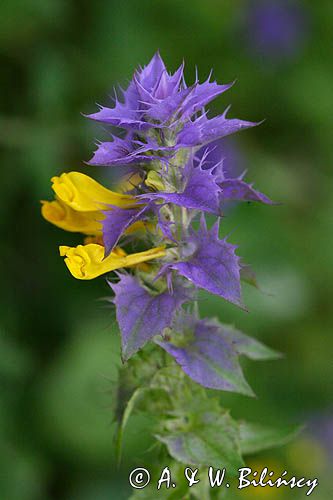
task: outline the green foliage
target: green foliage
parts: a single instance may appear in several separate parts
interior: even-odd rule
[[[231,474],[235,474],[239,467],[243,465],[242,459],[238,447],[238,428],[236,424],[227,413],[223,413],[220,411],[215,413],[209,412],[192,413],[184,415],[185,422],[180,419],[167,423],[169,428],[164,435],[157,435],[156,438],[166,445],[171,456],[182,463],[191,465],[221,467],[222,464],[227,467]]]
[[[283,445],[295,438],[302,428],[298,426],[287,426],[278,428],[274,428],[255,423],[243,422],[239,422],[239,430],[240,446],[242,454],[246,455],[256,453],[274,447]]]
[[[112,458],[113,445],[110,423],[114,420],[114,386],[108,375],[120,354],[113,343],[112,318],[108,310],[100,309],[101,283],[78,283],[68,277],[57,253],[57,245],[74,241],[39,219],[39,199],[49,198],[48,178],[59,171],[80,169],[94,147],[92,137],[101,138],[102,132],[80,115],[95,110],[94,100],[105,104],[113,82],[125,83],[136,65],[149,59],[158,47],[173,70],[185,58],[187,74],[192,81],[196,64],[203,78],[214,68],[214,78],[223,83],[237,79],[237,88],[214,104],[219,112],[232,101],[231,114],[253,120],[267,119],[264,124],[231,143],[245,160],[240,169],[249,168],[257,186],[283,206],[270,209],[253,205],[233,207],[233,218],[226,213],[222,221],[225,233],[238,240],[245,262],[253,263],[260,289],[271,292],[265,296],[252,287],[244,286],[244,301],[251,313],[247,314],[213,297],[202,296],[201,316],[217,316],[224,323],[233,323],[287,355],[285,361],[246,366],[246,377],[253,383],[258,400],[222,394],[223,406],[232,407],[232,414],[255,422],[300,421],[331,412],[333,366],[331,356],[333,347],[331,298],[333,294],[332,100],[333,66],[331,51],[333,5],[331,0],[298,2],[307,10],[309,29],[303,48],[292,61],[282,61],[278,67],[265,64],[261,57],[250,53],[243,28],[245,2],[198,1],[189,3],[172,0],[168,2],[101,0],[97,2],[53,0],[3,0],[0,7],[0,57],[1,61],[0,140],[2,174],[0,203],[2,299],[0,305],[1,328],[12,341],[1,343],[0,439],[5,443],[2,449],[0,498],[8,500],[47,500],[60,497],[70,500],[125,500],[128,496],[128,470],[134,461],[139,465],[148,457],[144,452],[152,425],[139,426],[138,416],[128,419],[124,444],[123,469],[117,470]],[[331,498],[330,469],[324,446],[309,427],[306,434],[319,448],[322,458],[318,468],[321,484],[318,498]],[[294,470],[292,449],[267,451],[264,456]],[[89,326],[90,343],[80,334],[94,310],[105,319],[103,341],[95,323]],[[300,473],[314,468],[314,456],[311,450],[296,457]],[[155,372],[144,358],[145,381]],[[160,471],[165,459],[149,459]],[[100,172],[112,179],[112,172]],[[138,380],[132,375],[131,388]],[[151,500],[158,498],[153,488]]]
[[[152,424],[151,432],[159,442],[165,445],[166,449],[162,453],[166,460],[170,461],[165,451],[178,463],[176,468],[179,472],[179,461],[185,467],[191,465],[204,468],[210,466],[217,468],[226,468],[231,476],[236,476],[238,469],[246,464],[242,456],[253,453],[257,453],[268,448],[284,444],[295,437],[299,429],[295,428],[282,428],[276,429],[258,424],[239,422],[231,417],[230,413],[221,407],[215,391],[208,392],[188,378],[175,363],[168,367],[159,369],[146,385],[135,390],[125,408],[118,432],[118,446],[121,446],[121,440],[126,426],[129,422],[132,414],[143,413],[150,416]],[[153,493],[153,488],[146,488],[144,492],[136,492],[132,498],[140,498],[149,499]],[[174,498],[174,491],[162,492],[162,498]]]

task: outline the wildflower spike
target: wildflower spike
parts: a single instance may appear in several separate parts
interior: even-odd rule
[[[227,111],[217,117],[209,117],[205,106],[228,90],[233,84],[218,84],[209,77],[201,84],[197,74],[193,85],[185,84],[183,63],[174,73],[169,73],[158,51],[147,65],[138,69],[127,87],[110,107],[102,106],[88,118],[114,128],[109,140],[98,143],[89,164],[112,167],[116,190],[105,187],[89,176],[79,172],[64,173],[51,179],[55,200],[42,202],[42,214],[45,219],[60,228],[85,235],[84,243],[76,246],[60,246],[59,250],[71,274],[79,280],[90,280],[106,274],[112,293],[109,301],[115,309],[121,337],[122,360],[127,363],[120,373],[118,395],[132,393],[120,425],[118,443],[129,415],[138,403],[151,414],[154,427],[154,435],[175,459],[199,466],[227,464],[235,472],[243,462],[241,452],[244,441],[240,425],[222,408],[218,399],[207,395],[205,388],[236,392],[252,396],[253,392],[244,378],[239,359],[242,354],[253,360],[277,358],[278,353],[231,327],[221,324],[216,320],[200,319],[198,311],[198,293],[201,288],[244,309],[241,294],[241,279],[257,286],[254,272],[236,256],[236,246],[219,237],[222,209],[228,201],[254,201],[272,205],[268,197],[256,190],[223,163],[224,151],[219,146],[220,139],[241,130],[254,127],[257,123],[226,117]],[[262,430],[251,427],[251,440],[262,443]],[[210,216],[208,225],[205,218],[206,213]],[[124,408],[123,398],[118,406]]]

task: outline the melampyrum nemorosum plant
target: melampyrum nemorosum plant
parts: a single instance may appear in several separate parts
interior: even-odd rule
[[[209,78],[201,84],[197,79],[190,87],[185,84],[182,64],[173,75],[168,72],[158,52],[147,66],[138,70],[119,101],[117,96],[112,108],[102,106],[87,118],[103,123],[110,135],[109,141],[99,143],[89,164],[111,168],[117,177],[115,192],[101,185],[88,175],[74,171],[51,178],[55,200],[42,202],[42,213],[45,219],[63,229],[85,234],[84,242],[76,247],[60,246],[59,250],[71,274],[78,279],[87,280],[106,275],[121,335],[122,367],[118,383],[117,417],[119,421],[118,450],[129,413],[136,410],[146,411],[153,419],[153,433],[160,447],[160,454],[168,454],[176,461],[200,466],[227,467],[230,474],[243,464],[243,455],[286,441],[291,430],[268,432],[265,426],[234,420],[220,404],[219,391],[231,391],[253,396],[252,390],[245,379],[239,361],[240,355],[258,361],[278,357],[278,353],[230,326],[222,324],[216,319],[198,317],[198,290],[203,289],[237,306],[244,308],[241,296],[241,280],[253,280],[252,270],[236,254],[236,247],[223,236],[223,215],[225,206],[232,200],[272,204],[271,200],[245,181],[243,176],[234,176],[224,168],[223,157],[215,163],[212,142],[244,129],[253,127],[257,123],[227,118],[227,110],[221,115],[209,118],[205,107],[215,98],[229,89],[233,84],[220,85]]]

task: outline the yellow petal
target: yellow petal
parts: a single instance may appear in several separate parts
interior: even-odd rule
[[[145,181],[145,184],[155,190],[160,191],[164,191],[165,187],[164,183],[161,177],[156,171],[153,170],[149,171],[149,172]]]
[[[150,268],[149,264],[142,262],[143,263],[133,265],[127,267],[136,267],[141,270],[147,272],[148,272]],[[118,246],[114,248],[113,252],[119,256],[126,256],[127,254],[124,249]],[[128,229],[130,229],[129,227]]]
[[[86,212],[99,210],[107,208],[111,205],[119,207],[131,207],[136,205],[135,200],[132,196],[116,193],[106,188],[90,177],[84,174],[77,172],[62,173],[59,177],[54,177],[51,179],[52,183],[52,187],[58,198],[74,210]]]
[[[128,255],[124,255],[122,250],[117,249],[104,258],[104,247],[100,245],[91,243],[87,245],[80,245],[76,247],[60,246],[59,248],[61,256],[65,257],[65,262],[69,270],[74,277],[83,280],[89,280],[116,269],[132,266],[154,259],[162,257],[166,254],[163,247],[153,248],[147,251],[137,253]]]
[[[42,209],[41,207],[42,216],[49,222],[62,229],[72,232],[78,232],[89,235],[99,235],[102,231],[102,226],[100,221],[105,217],[101,212],[96,211],[86,212],[79,212],[74,210],[69,206],[60,200],[56,200],[52,201],[42,201]]]

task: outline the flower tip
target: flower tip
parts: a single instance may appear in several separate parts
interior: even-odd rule
[[[69,251],[71,247],[63,245],[59,246],[59,253],[61,257],[67,256],[66,255],[68,251]]]
[[[49,222],[51,223],[55,223],[59,222],[64,219],[65,215],[65,211],[57,200],[52,201],[48,201],[42,200],[41,203],[42,207],[41,208],[41,213],[44,219]]]

